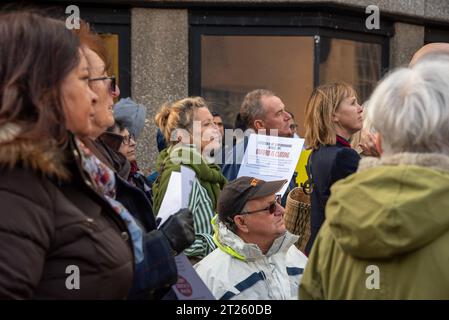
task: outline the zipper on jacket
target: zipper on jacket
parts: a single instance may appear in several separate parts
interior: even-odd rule
[[[263,282],[265,285],[266,286],[268,295],[271,296],[271,293],[268,279],[264,272],[264,271],[261,270],[260,273],[262,277],[263,281]]]

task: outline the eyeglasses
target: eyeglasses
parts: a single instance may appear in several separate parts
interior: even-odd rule
[[[281,196],[277,194],[275,200],[271,203],[270,203],[268,207],[261,209],[253,211],[242,212],[241,214],[250,214],[259,212],[266,211],[268,210],[270,214],[274,214],[276,211],[277,207],[281,202]]]
[[[130,134],[126,136],[123,136],[123,141],[121,142],[125,145],[129,145],[131,141],[131,140],[135,141],[135,138],[133,134]]]
[[[110,88],[109,88],[111,93],[114,93],[116,89],[116,80],[115,76],[103,76],[105,77],[91,78],[87,80],[90,82],[95,81],[110,80]]]

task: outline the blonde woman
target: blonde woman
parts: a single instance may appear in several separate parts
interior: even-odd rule
[[[195,171],[197,182],[194,184],[189,206],[193,213],[195,226],[195,243],[185,251],[186,255],[192,258],[192,263],[202,258],[216,248],[212,238],[213,232],[211,221],[214,215],[219,194],[226,181],[220,170],[219,166],[207,160],[213,160],[210,155],[221,147],[221,136],[205,101],[200,97],[193,97],[180,100],[172,104],[165,104],[155,118],[157,124],[164,136],[168,147],[160,152],[156,165],[159,175],[153,186],[153,210],[157,214],[165,194],[172,171],[179,171],[182,164]]]
[[[350,145],[350,138],[362,128],[363,120],[362,114],[363,108],[358,104],[356,91],[350,86],[344,83],[333,83],[318,87],[313,91],[306,108],[305,126],[306,130],[305,138],[307,147],[312,150],[308,164],[308,173],[313,185],[313,189],[311,197],[311,235],[305,250],[308,255],[316,236],[325,219],[325,207],[330,194],[330,188],[335,182],[348,176],[356,171],[360,158],[358,154]]]

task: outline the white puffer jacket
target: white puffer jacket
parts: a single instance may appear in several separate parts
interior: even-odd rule
[[[246,243],[217,219],[214,223],[216,231],[214,239],[219,247],[194,266],[196,271],[215,297],[220,300],[239,299],[250,299],[281,300],[298,299],[298,287],[308,258],[293,245],[299,238],[288,232],[276,239],[271,247],[265,255],[261,251],[257,245]]]

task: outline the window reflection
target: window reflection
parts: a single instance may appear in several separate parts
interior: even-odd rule
[[[304,135],[303,123],[305,106],[313,88],[314,42],[313,37],[289,36],[215,36],[203,35],[201,39],[201,95],[210,103],[212,110],[221,114],[225,123],[233,125],[241,103],[245,94],[253,89],[264,88],[274,91],[283,101],[287,109],[293,113],[299,125],[299,134]]]
[[[381,54],[382,48],[380,44],[358,42],[350,40],[321,38],[320,57],[320,84],[338,81],[343,81],[353,86],[357,91],[359,95],[359,103],[365,102],[373,91],[380,78],[382,58]]]

